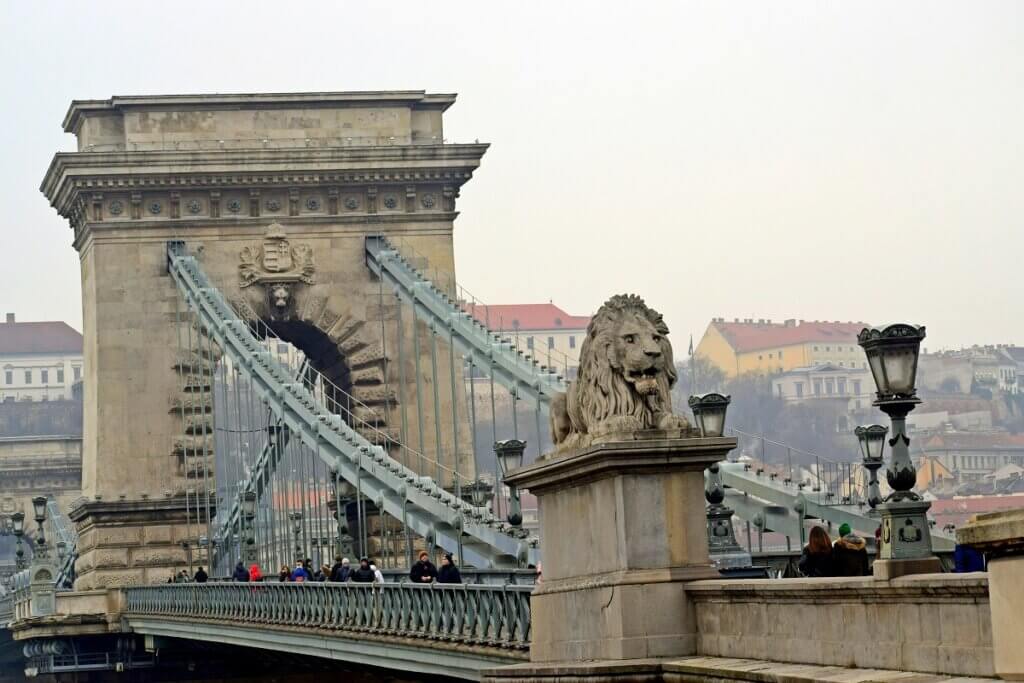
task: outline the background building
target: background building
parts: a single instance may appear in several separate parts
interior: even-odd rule
[[[8,312],[5,322],[0,323],[0,401],[39,401],[73,399],[73,385],[82,378],[82,335],[62,321],[36,322],[16,322],[14,314]]]
[[[826,364],[832,364],[842,368],[866,368],[865,355],[856,342],[856,334],[868,324],[859,322],[807,321],[792,319],[779,323],[763,319],[737,319],[726,323],[724,318],[715,318],[710,323],[695,351],[696,355],[703,357],[721,369],[729,379],[749,372],[774,373]]]
[[[534,357],[542,364],[569,373],[578,368],[579,348],[585,338],[590,316],[573,316],[550,302],[543,304],[516,304],[479,306],[471,307],[470,313],[493,330],[506,333],[525,353]]]
[[[808,367],[795,368],[772,377],[772,386],[773,394],[787,402],[796,403],[812,401],[838,401],[846,410],[853,411],[864,409],[871,405],[876,389],[870,372],[862,367],[843,367],[829,362]]]

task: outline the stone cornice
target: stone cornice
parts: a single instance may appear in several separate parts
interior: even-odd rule
[[[678,434],[654,430],[627,435],[615,435],[626,437],[632,436],[634,440],[619,440],[595,444],[581,451],[554,458],[539,460],[530,465],[515,470],[505,476],[504,481],[537,494],[541,492],[576,486],[585,483],[623,474],[646,474],[679,471],[701,471],[711,464],[724,459],[729,451],[736,447],[737,439],[729,437],[703,438],[679,438]]]
[[[140,108],[152,110],[167,109],[179,110],[236,109],[240,107],[283,108],[322,106],[340,107],[351,106],[378,106],[398,105],[411,106],[416,109],[437,109],[444,111],[456,101],[456,94],[429,94],[422,90],[395,91],[275,93],[240,94],[198,94],[143,96],[114,96],[105,100],[73,100],[62,124],[66,132],[72,133],[76,131],[85,112],[112,111]]]
[[[402,146],[194,151],[73,152],[55,155],[39,188],[61,215],[67,217],[78,193],[108,190],[176,190],[265,187],[297,187],[313,185],[394,184],[425,182],[444,183],[457,188],[471,178],[488,146],[484,144],[406,145]]]

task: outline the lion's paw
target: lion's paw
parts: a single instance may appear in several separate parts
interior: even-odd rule
[[[660,419],[658,423],[658,429],[667,431],[680,430],[689,430],[689,424],[685,417],[673,414],[665,414]]]
[[[618,433],[629,433],[641,430],[643,426],[637,417],[630,415],[622,415],[620,416],[612,416],[599,423],[594,431],[595,435],[604,435]]]

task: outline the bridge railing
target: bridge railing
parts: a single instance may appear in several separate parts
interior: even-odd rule
[[[530,638],[530,596],[533,586],[505,585],[383,584],[271,583],[170,584],[126,588],[127,616],[161,616],[189,619],[217,620],[255,626],[290,626],[433,639],[468,644],[517,649],[528,649]]]

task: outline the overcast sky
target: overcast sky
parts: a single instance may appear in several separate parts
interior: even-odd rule
[[[701,334],[711,316],[915,322],[928,325],[928,347],[1024,341],[1024,28],[1021,2],[525,2],[219,2],[11,2],[1,4],[0,204],[4,215],[1,308],[22,320],[63,319],[81,329],[79,268],[69,229],[37,190],[54,151],[74,148],[59,126],[71,99],[167,93],[414,89],[460,94],[444,122],[449,140],[492,143],[479,171],[462,192],[455,237],[458,274],[464,286],[493,303],[555,302],[573,314],[589,313],[613,292],[636,291],[665,314],[678,350]]]

